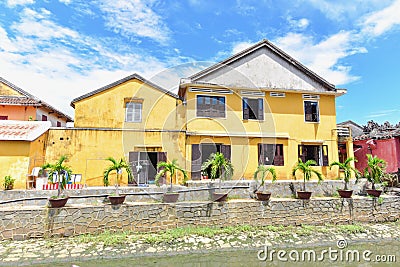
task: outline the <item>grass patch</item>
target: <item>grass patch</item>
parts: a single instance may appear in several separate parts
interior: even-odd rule
[[[128,236],[132,234],[133,233],[127,232],[116,232],[106,231],[96,235],[90,234],[81,235],[77,237],[77,242],[80,243],[102,243],[106,246],[116,246],[124,244],[128,240]],[[135,241],[135,238],[132,236],[130,236],[130,241]]]
[[[360,225],[355,224],[351,225],[338,225],[337,228],[340,232],[348,234],[365,233],[366,233],[366,229],[362,226]]]

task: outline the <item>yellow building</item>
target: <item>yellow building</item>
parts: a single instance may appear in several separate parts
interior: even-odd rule
[[[190,77],[181,80],[179,95],[186,105],[186,157],[192,161],[187,167],[191,172],[191,179],[200,179],[201,175],[200,171],[201,165],[212,152],[221,152],[232,161],[235,171],[234,179],[251,178],[258,164],[275,165],[280,179],[290,179],[292,168],[299,158],[304,160],[312,159],[316,161],[319,169],[327,179],[337,177],[337,170],[330,171],[328,166],[331,161],[338,161],[338,147],[337,140],[335,98],[345,93],[344,89],[338,89],[266,40],[259,43]]]
[[[72,168],[74,172],[82,174],[84,183],[90,186],[103,185],[102,175],[104,170],[109,163],[105,159],[109,157],[119,158],[124,157],[132,164],[135,180],[128,183],[141,184],[154,183],[154,177],[157,171],[157,162],[177,158],[182,162],[185,151],[178,148],[185,148],[185,132],[181,127],[184,123],[184,112],[180,112],[180,101],[178,96],[158,86],[138,75],[134,74],[84,95],[73,100],[71,104],[75,109],[75,128],[68,129],[50,129],[49,134],[49,140],[46,152],[46,161],[50,162],[56,160],[62,155],[68,155],[68,163]],[[128,180],[126,174],[121,184],[127,184]]]

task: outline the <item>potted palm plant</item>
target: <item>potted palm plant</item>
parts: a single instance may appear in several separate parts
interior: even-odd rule
[[[226,180],[231,178],[233,174],[234,169],[232,163],[227,159],[225,157],[222,153],[218,152],[211,154],[209,158],[202,164],[202,171],[206,171],[210,168],[210,179],[214,180],[219,178],[219,192],[212,192],[212,201],[216,201],[220,202],[222,201],[226,201],[228,193],[221,192],[221,187],[222,179]]]
[[[333,166],[338,166],[340,170],[344,170],[344,178],[343,176],[344,183],[344,187],[343,189],[339,189],[337,190],[339,195],[343,198],[351,198],[353,191],[348,189],[348,184],[351,177],[351,173],[353,172],[357,180],[360,176],[360,172],[358,170],[351,166],[351,162],[354,161],[358,161],[353,158],[354,157],[348,157],[343,163],[335,161],[330,164],[330,168],[331,170]]]
[[[318,182],[319,184],[322,180],[323,182],[322,174],[318,171],[312,168],[311,166],[315,166],[316,162],[313,160],[308,160],[304,162],[299,158],[298,162],[297,162],[292,171],[292,175],[296,180],[296,172],[299,171],[302,173],[303,177],[303,187],[301,191],[297,191],[297,197],[300,199],[310,199],[312,192],[308,191],[306,191],[306,182],[310,180],[313,174],[318,178]]]
[[[119,190],[119,180],[122,179],[122,173],[124,168],[128,175],[128,179],[131,179],[132,175],[132,171],[130,165],[126,162],[124,158],[122,158],[118,161],[112,157],[109,157],[105,159],[111,162],[111,164],[104,170],[103,179],[103,180],[108,182],[109,180],[109,175],[112,171],[116,171],[115,193],[116,194],[109,195],[108,198],[109,199],[111,204],[114,205],[121,204],[124,202],[126,195],[120,195]]]
[[[68,200],[68,196],[64,193],[65,187],[69,180],[71,176],[72,172],[71,168],[63,164],[67,160],[67,156],[63,155],[53,164],[47,163],[41,167],[43,171],[48,171],[49,176],[54,184],[55,181],[58,185],[57,190],[57,195],[49,197],[49,203],[50,207],[55,208],[59,208],[65,206]]]
[[[384,175],[384,171],[386,166],[386,161],[376,156],[372,156],[371,154],[367,154],[367,166],[364,170],[364,175],[367,180],[372,184],[371,189],[366,190],[367,194],[371,196],[378,197],[381,195],[382,191],[375,188],[375,184],[379,184],[382,183],[382,179]]]
[[[178,175],[177,177],[178,172],[180,172],[184,175],[183,183],[186,183],[187,179],[187,172],[177,164],[177,160],[173,159],[170,163],[162,161],[157,164],[157,166],[161,170],[156,174],[155,178],[155,182],[157,186],[161,186],[159,182],[160,178],[169,173],[170,181],[170,186],[164,194],[163,197],[163,202],[170,203],[178,202],[177,201],[179,197],[179,193],[178,192],[174,192],[172,191],[173,187],[173,176],[176,175],[176,182],[178,178]]]
[[[3,184],[5,190],[12,190],[14,186],[15,179],[8,175],[6,176],[5,176]]]
[[[260,184],[255,191],[258,200],[262,201],[266,201],[270,200],[271,192],[266,192],[265,189],[265,178],[269,175],[267,174],[271,174],[272,178],[272,182],[275,182],[277,177],[276,172],[274,167],[268,167],[264,165],[259,165],[256,170],[254,174],[254,179],[257,183],[258,185],[259,179],[259,173],[260,175],[261,182]],[[259,191],[260,187],[263,187],[263,191]]]

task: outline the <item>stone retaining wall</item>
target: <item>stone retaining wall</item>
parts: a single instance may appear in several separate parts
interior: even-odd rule
[[[57,190],[0,190],[0,202],[8,200],[27,198],[45,198],[41,200],[32,200],[15,203],[25,205],[36,205],[43,206],[47,204],[46,198],[57,194]],[[173,186],[174,191],[179,191],[203,189],[198,191],[185,192],[180,194],[179,201],[205,201],[209,200],[209,192],[208,188],[213,187],[219,188],[219,181],[201,180],[203,181],[189,181],[187,187],[183,186]],[[161,201],[162,193],[168,189],[165,186],[159,187],[152,185],[148,187],[120,187],[120,193],[124,194],[139,193],[143,195],[128,195],[126,200],[132,202],[150,202]],[[233,181],[224,181],[222,184],[224,191],[229,191],[229,196],[235,198],[250,199],[252,194],[256,187],[255,181],[250,180],[237,180]],[[343,188],[343,181],[337,180],[327,180],[319,184],[315,181],[311,181],[307,183],[307,190],[313,191],[313,196],[333,196],[336,192],[336,188]],[[265,189],[271,192],[273,197],[291,197],[292,193],[289,186],[292,182],[296,190],[299,190],[301,186],[301,181],[285,180],[281,180],[272,184],[271,181],[266,181]],[[80,189],[66,190],[66,194],[70,196],[84,196],[107,195],[115,193],[115,187],[110,186],[108,187],[91,187]],[[94,205],[98,204],[102,205],[105,198],[93,197],[75,198],[69,200],[69,204],[87,204]],[[350,182],[349,187],[354,190],[354,194],[360,194],[365,186],[365,179],[363,179],[355,185],[354,180]],[[229,189],[234,187],[239,187],[241,188]],[[157,192],[161,194],[151,194]]]
[[[314,225],[362,222],[375,222],[394,221],[400,218],[400,197],[394,196],[383,196],[383,202],[373,198],[356,196],[352,199],[328,198],[315,198],[308,201],[293,199],[273,199],[268,202],[263,202],[252,200],[233,200],[223,203],[201,202],[180,202],[175,204],[155,203],[138,203],[128,202],[122,205],[112,206],[108,204],[102,205],[69,204],[65,207],[60,209],[51,209],[37,206],[11,207],[0,207],[0,240],[9,239],[19,240],[37,237],[66,236],[102,232],[106,230],[115,231],[128,230],[142,232],[156,232],[162,230],[190,225],[199,226],[258,225],[289,225],[310,224]]]

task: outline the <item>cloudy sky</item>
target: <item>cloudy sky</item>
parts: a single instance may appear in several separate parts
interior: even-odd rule
[[[128,0],[124,1],[108,0],[0,0],[0,76],[73,116],[73,110],[69,105],[72,99],[93,90],[134,73],[159,83],[168,89],[174,88],[182,77],[188,76],[211,62],[217,62],[263,39],[268,39],[289,54],[338,87],[348,89],[348,94],[337,99],[337,122],[351,119],[363,125],[370,119],[380,122],[388,121],[395,123],[400,122],[400,0],[338,0],[334,1],[316,0],[232,0],[216,1],[196,0],[182,1]],[[178,70],[175,66],[185,66]]]

